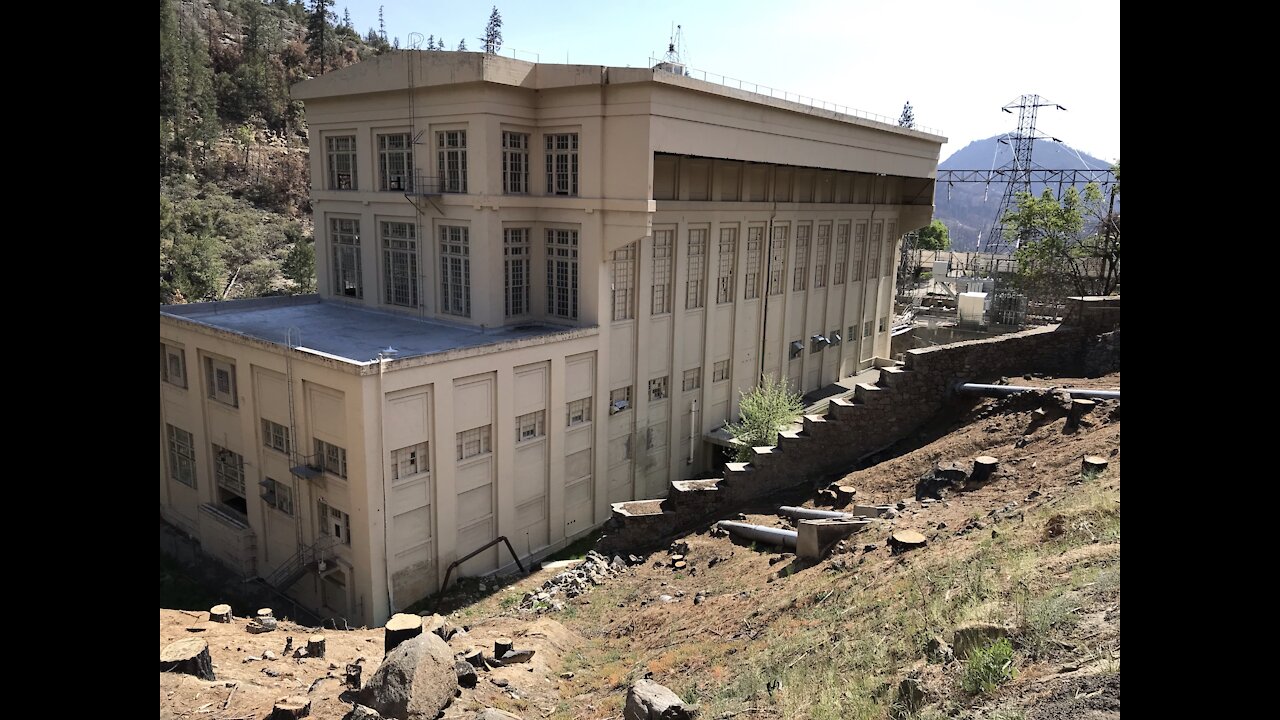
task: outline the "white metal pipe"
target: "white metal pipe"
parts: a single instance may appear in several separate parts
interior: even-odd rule
[[[719,521],[716,526],[738,536],[775,545],[780,545],[788,548],[795,549],[797,542],[797,531],[775,528],[732,521]]]
[[[1104,390],[1081,388],[1053,388],[1009,385],[997,385],[973,383],[963,383],[956,386],[956,392],[993,397],[999,397],[1027,391],[1060,390],[1064,391],[1074,398],[1120,399],[1120,390]]]
[[[830,511],[792,506],[783,506],[778,509],[779,515],[801,519],[850,519],[854,517],[851,513],[836,511]]]
[[[690,446],[688,459],[687,463],[692,465],[694,461],[694,456],[697,434],[699,429],[698,420],[698,402],[695,398],[691,403],[691,408],[690,412],[691,416],[690,427]]]

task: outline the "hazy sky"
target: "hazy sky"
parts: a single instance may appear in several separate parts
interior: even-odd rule
[[[503,0],[496,4],[504,20],[502,55],[546,62],[640,67],[648,65],[650,56],[663,57],[674,24],[683,25],[685,63],[692,69],[714,73],[897,118],[905,101],[911,101],[918,124],[939,129],[951,140],[942,150],[943,159],[970,142],[1016,129],[1017,116],[1000,110],[1023,94],[1037,94],[1068,109],[1041,108],[1037,129],[1104,160],[1116,160],[1120,154],[1120,25],[1118,0],[1077,0],[1067,3],[1038,0],[845,0],[702,0],[625,2],[617,0]],[[377,25],[378,6],[382,5],[388,34],[407,48],[409,32],[443,36],[450,50],[465,36],[469,50],[477,50],[493,1],[453,0],[447,3],[408,0],[336,0],[334,9],[340,17],[347,8],[360,34]]]

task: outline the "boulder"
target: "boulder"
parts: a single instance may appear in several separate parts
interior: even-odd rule
[[[342,718],[345,720],[382,720],[382,716],[376,711],[371,708],[359,704],[355,704],[350,712]]]
[[[476,715],[474,720],[522,720],[517,716],[502,710],[492,708],[488,708],[481,711]]]
[[[478,682],[478,678],[475,668],[467,662],[459,660],[454,664],[457,681],[459,686],[467,688],[474,688]]]
[[[458,684],[453,653],[447,644],[433,633],[424,633],[401,643],[390,652],[359,694],[359,701],[384,717],[399,720],[432,720],[453,700]]]
[[[424,632],[434,633],[443,640],[448,641],[457,633],[458,629],[454,624],[444,617],[437,614],[432,614],[423,618],[423,628]]]
[[[623,717],[624,720],[690,720],[696,716],[697,712],[696,706],[686,704],[671,690],[651,680],[641,679],[631,686],[627,694]]]

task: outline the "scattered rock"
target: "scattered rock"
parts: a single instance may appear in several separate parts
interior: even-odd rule
[[[366,706],[357,703],[348,714],[342,720],[381,720],[382,716],[375,710]]]
[[[458,683],[453,654],[446,643],[434,634],[421,634],[403,642],[390,652],[359,694],[359,701],[386,716],[406,720],[429,720],[435,718],[453,699]]]
[[[510,684],[505,678],[495,677],[490,679],[490,682],[494,685],[501,688],[505,688]]]
[[[621,562],[614,562],[594,551],[590,551],[582,563],[567,569],[546,581],[538,592],[525,594],[519,607],[521,611],[542,613],[561,610],[565,607],[563,600],[576,598],[589,592],[594,586],[602,584],[615,575],[626,572],[626,564]],[[662,567],[660,560],[654,567]],[[643,559],[635,558],[642,563]],[[614,557],[619,561],[621,557]]]
[[[475,669],[472,665],[464,661],[455,661],[454,666],[456,678],[459,685],[466,688],[473,688],[477,685],[478,679]]]
[[[696,606],[702,604],[705,600],[705,593],[700,592],[695,595],[693,602]]]
[[[565,672],[560,674],[559,678],[566,680],[572,679],[576,674],[572,672]]]
[[[460,630],[455,625],[446,618],[437,614],[427,615],[423,614],[423,631],[435,634],[446,642],[452,639]]]
[[[277,655],[272,651],[268,650],[263,652],[262,657],[263,660],[272,661],[277,659]]]
[[[954,659],[954,653],[952,647],[944,640],[938,636],[934,636],[927,641],[926,646],[926,653],[929,658],[933,660],[944,664]]]
[[[641,679],[631,686],[627,694],[623,716],[623,720],[691,720],[697,715],[697,706],[685,704],[676,694],[664,686],[647,679]]]
[[[489,708],[481,711],[476,715],[474,720],[522,720],[518,716],[499,709]]]
[[[900,682],[897,691],[897,700],[896,705],[910,714],[914,714],[920,711],[926,705],[936,700],[936,696],[925,688],[924,684],[916,677],[907,677]]]
[[[664,603],[669,603],[676,602],[676,600],[673,596],[664,594],[659,596],[659,600]]]
[[[870,552],[874,551],[878,549],[878,544],[874,543],[864,545],[863,550],[865,552]]]

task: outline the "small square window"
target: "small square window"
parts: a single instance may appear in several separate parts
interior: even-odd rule
[[[668,376],[661,377],[649,380],[649,392],[651,401],[662,400],[668,398]]]
[[[713,382],[719,382],[728,380],[730,372],[729,367],[730,363],[729,360],[723,360],[715,363],[713,367]]]
[[[429,471],[428,443],[424,442],[392,451],[393,481]]]
[[[683,375],[682,386],[683,391],[690,391],[699,389],[701,386],[701,367],[685,371]]]
[[[571,427],[580,424],[590,422],[592,417],[591,398],[585,398],[567,403],[567,426]]]
[[[541,410],[523,415],[516,418],[516,432],[517,442],[521,442],[538,438],[545,436],[545,412]]]
[[[626,387],[613,390],[610,394],[610,414],[626,411],[631,405],[631,386]]]

